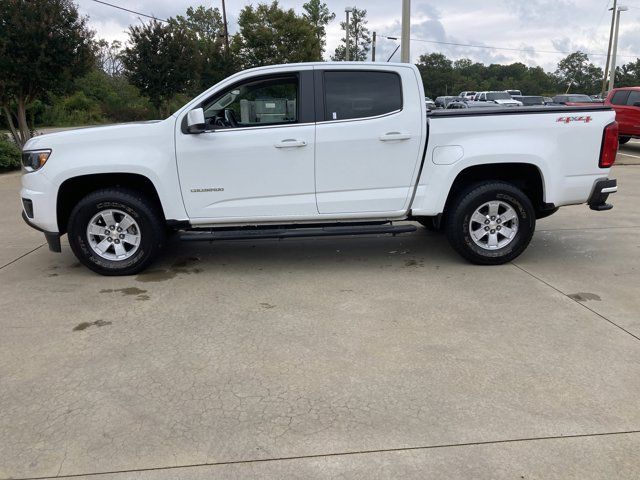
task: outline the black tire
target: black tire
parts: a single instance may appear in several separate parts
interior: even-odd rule
[[[499,181],[492,181],[476,184],[464,190],[454,198],[447,210],[446,233],[451,246],[463,257],[473,263],[483,265],[497,265],[509,262],[519,256],[527,247],[534,233],[536,220],[535,211],[529,198],[519,189],[511,184]],[[499,249],[489,250],[479,246],[472,240],[469,226],[472,214],[484,204],[494,200],[498,200],[507,204],[515,210],[518,218],[518,229],[510,243]]]
[[[110,188],[93,192],[82,199],[72,210],[68,224],[68,236],[71,248],[73,252],[80,262],[92,270],[102,275],[112,276],[131,275],[138,273],[148,266],[161,250],[165,240],[165,226],[160,217],[159,210],[155,204],[138,192],[122,188]],[[100,257],[91,247],[87,235],[87,227],[94,215],[106,209],[114,209],[124,212],[132,217],[139,226],[141,238],[137,251],[130,257],[124,260],[111,260]]]
[[[442,232],[442,226],[441,222],[439,222],[437,217],[421,217],[416,220],[427,230],[433,232]]]
[[[622,136],[620,137],[619,138],[619,144],[622,145],[623,145],[629,142],[631,138],[632,137],[626,136]]]

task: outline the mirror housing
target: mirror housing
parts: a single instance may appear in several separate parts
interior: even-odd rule
[[[187,132],[194,134],[201,133],[205,131],[206,126],[203,108],[196,108],[189,111],[187,115]]]

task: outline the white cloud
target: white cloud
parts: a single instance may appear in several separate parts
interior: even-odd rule
[[[538,65],[553,71],[557,62],[567,54],[539,52],[556,50],[569,51],[580,49],[587,52],[606,53],[611,18],[605,0],[487,0],[479,3],[466,0],[412,0],[412,10],[412,58],[416,59],[423,53],[440,52],[454,59],[468,57],[475,61],[505,63],[519,61],[529,65]],[[347,5],[367,9],[370,31],[378,31],[379,39],[377,49],[379,59],[386,60],[398,43],[379,37],[386,36],[399,36],[401,0],[325,0],[331,10],[336,13],[336,19],[327,28],[327,57],[332,53],[342,36],[339,24],[345,17],[344,9]],[[138,16],[88,0],[79,0],[78,4],[82,13],[90,16],[90,24],[100,38],[127,40],[127,25],[142,21]],[[220,6],[220,1],[200,0],[109,0],[109,2],[130,9],[164,18],[184,13],[188,6]],[[620,31],[619,55],[621,61],[632,61],[640,52],[640,9],[636,8],[623,13]],[[235,18],[244,5],[257,4],[262,0],[226,1],[231,32],[235,31]],[[416,41],[425,40],[509,48],[523,50],[519,51],[455,46]],[[304,0],[281,0],[280,5],[301,12]],[[604,56],[591,56],[595,64],[604,65]]]

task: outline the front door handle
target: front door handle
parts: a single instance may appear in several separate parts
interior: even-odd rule
[[[380,141],[396,141],[407,140],[411,138],[411,134],[406,133],[394,132],[388,132],[388,133],[381,135],[379,138]]]
[[[286,148],[303,147],[307,145],[307,143],[308,142],[295,139],[285,139],[273,145],[277,148]]]

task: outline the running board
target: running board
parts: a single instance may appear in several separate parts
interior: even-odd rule
[[[402,225],[398,226],[388,225],[367,225],[365,226],[348,226],[296,228],[283,228],[275,229],[271,228],[263,229],[241,230],[218,230],[182,232],[179,235],[180,240],[187,241],[205,241],[228,240],[251,239],[276,239],[330,236],[355,235],[376,234],[391,234],[393,235],[417,231],[417,227],[413,225]]]

